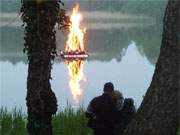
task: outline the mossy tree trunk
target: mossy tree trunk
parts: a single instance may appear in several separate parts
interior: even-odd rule
[[[55,43],[56,42],[55,35],[55,31],[54,27],[58,19],[59,7],[60,2],[57,0],[22,0],[22,5],[21,9],[23,22],[24,22],[25,34],[24,38],[25,40],[25,47],[24,51],[27,52],[29,63],[28,69],[27,90],[27,96],[26,98],[27,102],[28,120],[27,127],[29,135],[52,135],[52,124],[51,126],[52,115],[56,113],[57,109],[57,101],[54,93],[51,88],[50,81],[51,76],[52,60],[54,59],[56,46]]]
[[[176,135],[178,127],[178,123],[179,119],[178,115],[179,107],[178,102],[180,85],[179,87],[180,68],[179,70],[180,59],[179,55],[180,53],[179,48],[180,50],[180,41],[179,43],[180,35],[180,25],[179,21],[180,13],[180,0],[169,0],[167,6],[164,18],[164,25],[162,37],[162,43],[160,51],[160,55],[157,63],[150,87],[148,89],[144,99],[135,117],[132,121],[128,126],[124,134],[125,135]]]

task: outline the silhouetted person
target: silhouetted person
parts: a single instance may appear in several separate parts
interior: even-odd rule
[[[115,135],[123,135],[123,133],[127,126],[129,124],[133,117],[136,111],[135,108],[134,104],[134,100],[131,98],[126,98],[124,101],[122,109],[119,111],[118,110],[117,121],[118,119],[116,126],[115,124],[115,129],[114,131]]]
[[[112,97],[115,101],[116,99],[116,107],[117,111],[120,111],[121,110],[123,106],[123,102],[124,100],[123,96],[121,92],[117,90],[113,90],[115,91],[112,93]]]
[[[93,129],[95,135],[115,135],[113,134],[114,128],[114,126],[116,122],[116,115],[115,115],[117,111],[116,110],[116,102],[112,97],[112,92],[114,91],[114,87],[112,83],[110,82],[109,82],[104,85],[104,90],[103,88],[104,93],[100,96],[94,98],[90,103],[87,109],[87,115],[90,119],[89,118],[88,126]]]

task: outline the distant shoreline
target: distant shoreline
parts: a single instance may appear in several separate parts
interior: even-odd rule
[[[89,29],[110,29],[114,28],[116,29],[124,27],[124,28],[135,27],[150,26],[155,24],[156,22],[155,18],[142,15],[138,14],[136,15],[128,14],[124,14],[120,12],[106,12],[96,11],[86,12],[88,11],[84,11],[82,12],[81,12],[84,17],[84,21],[85,23],[82,22],[83,26],[87,27]],[[0,13],[0,27],[20,27],[22,23],[21,19],[20,18],[20,14],[17,12],[11,13],[5,12],[7,13]],[[71,12],[67,13],[68,14]]]

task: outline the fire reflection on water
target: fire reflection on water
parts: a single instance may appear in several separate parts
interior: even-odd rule
[[[72,13],[70,16],[70,21],[71,23],[69,25],[69,32],[67,42],[66,40],[65,52],[69,54],[75,54],[73,55],[85,53],[84,40],[84,36],[86,32],[86,28],[80,28],[80,23],[83,19],[83,17],[81,13],[79,11],[79,6],[78,4],[73,8]],[[73,98],[76,104],[79,104],[80,98],[82,94],[83,91],[80,85],[81,80],[82,81],[85,81],[83,70],[84,61],[81,59],[74,58],[76,59],[66,60],[65,61],[65,62],[67,66],[70,78],[69,85]]]
[[[81,88],[80,83],[81,81],[85,81],[86,80],[84,75],[83,70],[84,61],[80,60],[74,60],[72,61],[65,61],[65,62],[67,65],[70,78],[69,84],[73,98],[73,99],[77,105],[78,103],[79,105],[80,98],[82,94],[83,90]]]

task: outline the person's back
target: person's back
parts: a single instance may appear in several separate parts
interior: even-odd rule
[[[90,123],[89,125],[93,130],[95,135],[113,135],[114,123],[115,125],[116,119],[114,114],[116,114],[116,106],[115,101],[111,96],[111,89],[113,92],[113,87],[109,89],[109,84],[110,86],[113,84],[107,83],[106,83],[104,87],[104,93],[102,95],[95,98],[91,101],[87,110],[88,113],[92,115],[93,118],[88,122]]]
[[[106,128],[113,125],[116,119],[113,117],[116,115],[114,115],[116,107],[115,109],[115,102],[113,98],[112,100],[112,97],[105,93],[104,94],[98,97],[97,97],[92,100],[91,105],[94,111],[93,112],[96,116],[96,122],[100,124],[97,124],[103,127],[104,126]]]
[[[123,135],[123,133],[127,126],[129,124],[133,117],[135,113],[135,111],[134,100],[130,98],[126,98],[124,101],[124,104],[122,110],[121,109],[118,113],[119,117],[118,118],[118,122],[116,126],[115,133],[117,135]]]

